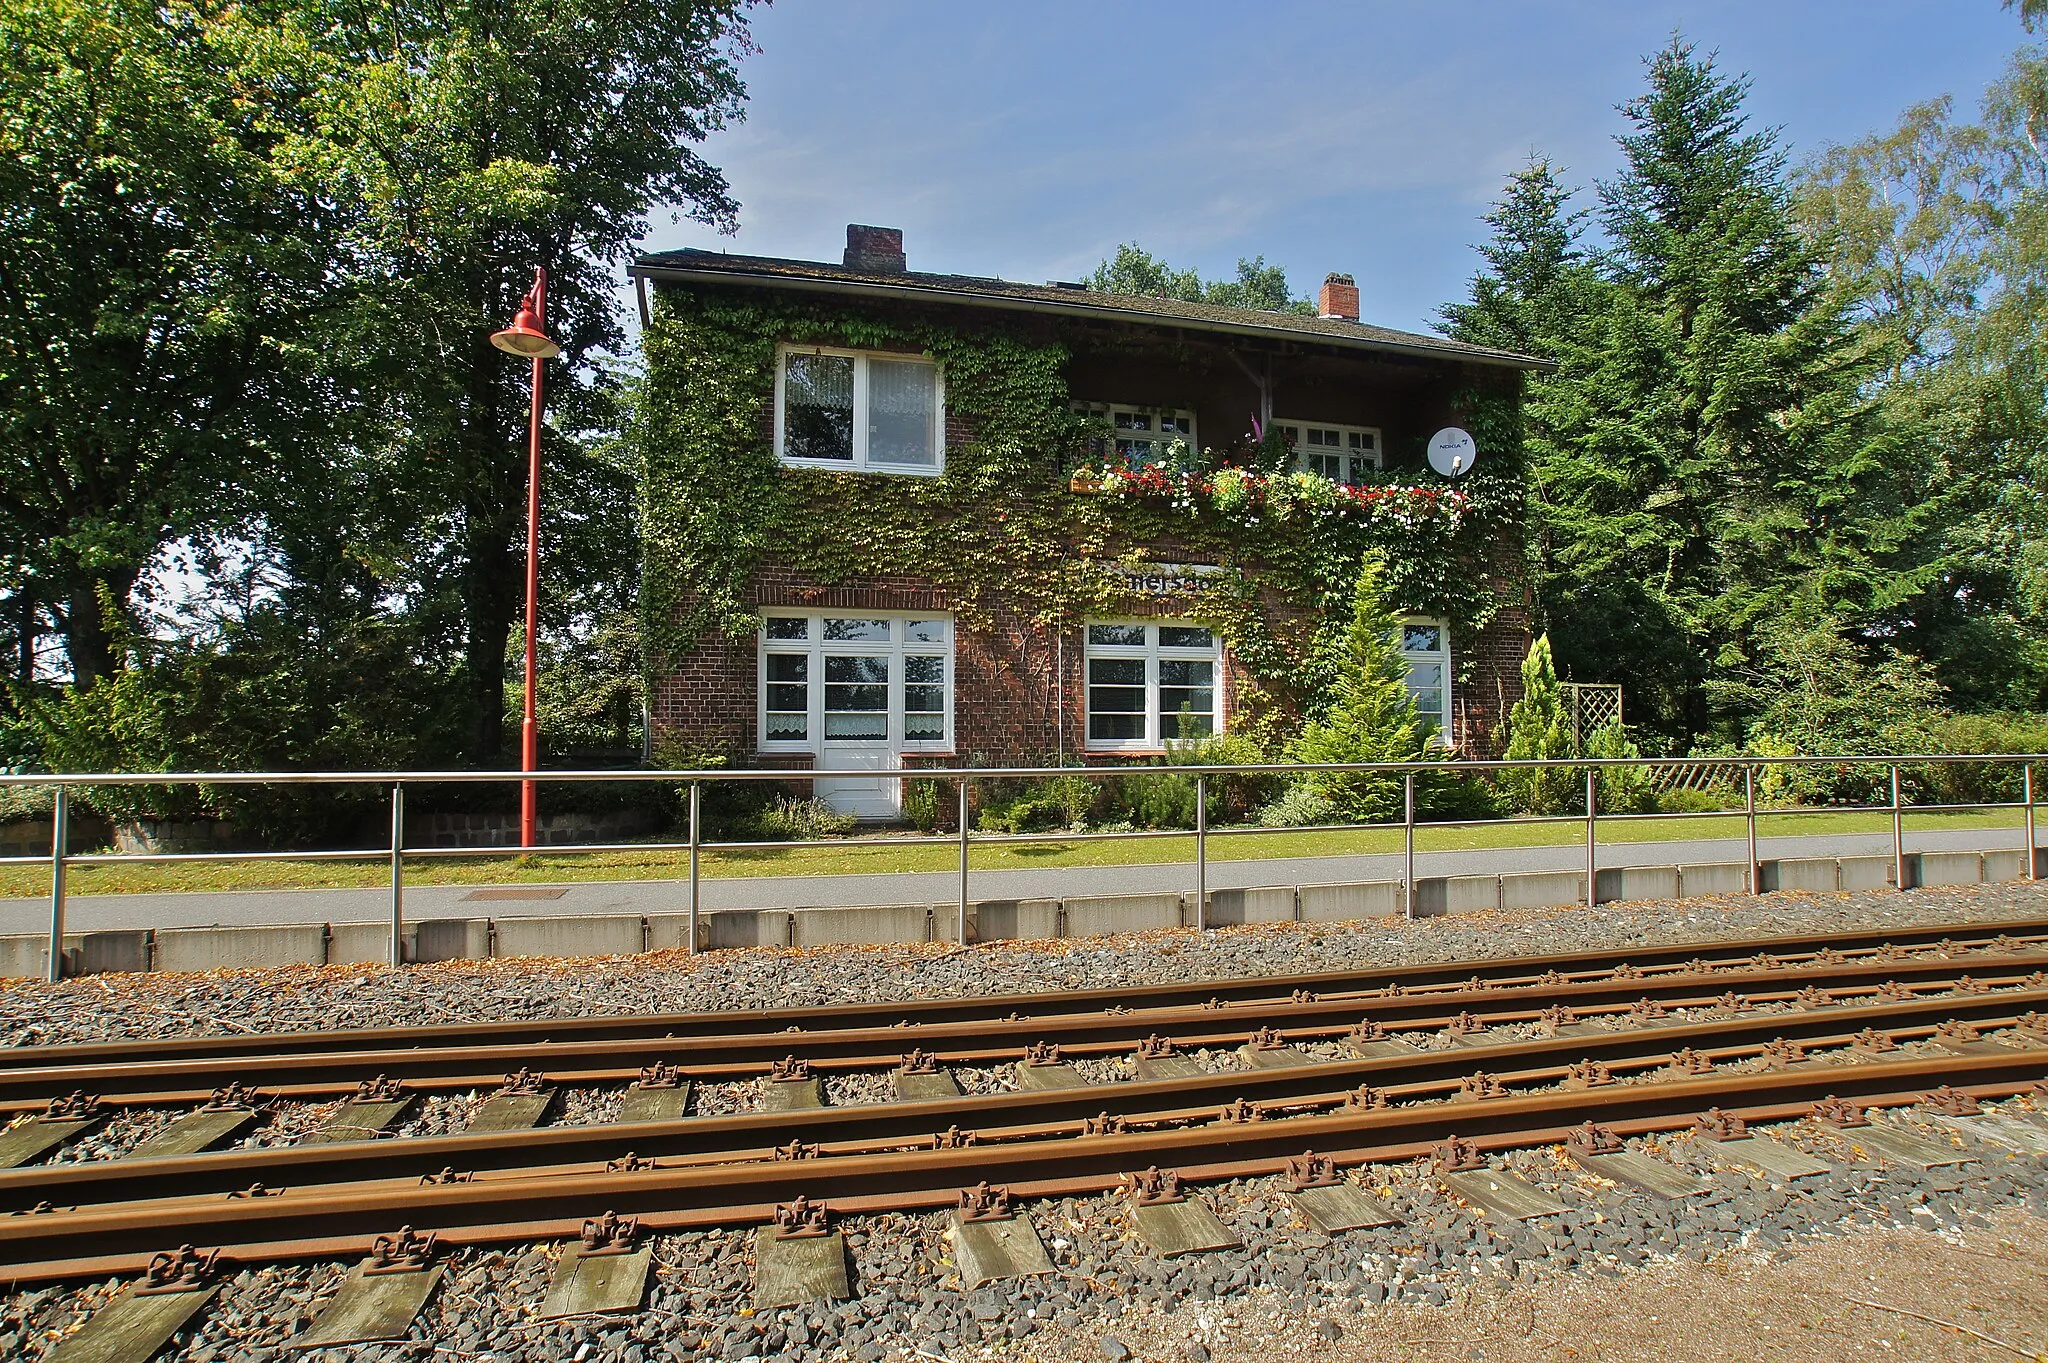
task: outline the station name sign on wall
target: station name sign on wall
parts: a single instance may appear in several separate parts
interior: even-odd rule
[[[1166,598],[1204,593],[1215,585],[1213,579],[1223,571],[1219,566],[1208,564],[1177,564],[1116,562],[1105,566],[1112,579],[1132,596]]]

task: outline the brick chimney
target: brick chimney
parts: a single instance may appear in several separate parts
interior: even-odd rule
[[[1350,274],[1330,273],[1322,284],[1319,297],[1318,313],[1321,318],[1358,321],[1360,312],[1360,296],[1354,280]]]
[[[902,229],[849,224],[844,259],[846,268],[872,273],[905,273],[907,268]]]

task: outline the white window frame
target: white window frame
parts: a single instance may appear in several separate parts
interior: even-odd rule
[[[1331,480],[1341,485],[1357,486],[1366,472],[1378,472],[1384,468],[1384,445],[1381,428],[1351,425],[1326,421],[1276,417],[1273,425],[1281,431],[1293,450],[1297,469],[1327,477],[1309,464],[1312,457],[1331,457],[1320,449],[1312,455],[1305,443],[1307,431],[1312,428],[1318,431],[1335,433],[1344,439],[1344,447],[1335,455],[1343,460],[1343,477]],[[1350,447],[1353,437],[1369,437],[1370,451],[1355,450]]]
[[[1418,713],[1437,722],[1437,727],[1430,741],[1446,748],[1455,747],[1454,720],[1455,713],[1453,671],[1452,637],[1448,623],[1440,618],[1416,616],[1403,618],[1399,623],[1400,635],[1398,641],[1403,659],[1411,671],[1416,663],[1434,664],[1441,667],[1441,693],[1443,709],[1441,715],[1429,715],[1418,708]],[[1416,624],[1437,629],[1440,647],[1435,650],[1412,650],[1407,646],[1406,629]],[[1412,698],[1415,689],[1411,686],[1410,693]]]
[[[818,753],[825,742],[824,660],[829,657],[886,655],[890,658],[888,720],[885,740],[890,750],[901,752],[952,752],[955,729],[955,658],[957,623],[950,612],[881,610],[862,607],[810,608],[764,607],[757,635],[757,751],[765,753]],[[778,654],[807,656],[806,735],[802,740],[768,738],[768,657]],[[904,658],[911,656],[943,657],[944,734],[938,739],[909,739],[906,734]],[[889,620],[891,624],[889,641],[826,641],[822,621],[828,618]],[[945,621],[947,638],[943,644],[917,643],[905,640],[907,621]],[[770,640],[766,621],[775,618],[798,618],[810,621],[805,640]],[[833,740],[847,744],[860,740]]]
[[[1162,660],[1208,661],[1213,665],[1211,735],[1225,733],[1225,661],[1221,636],[1210,626],[1186,619],[1147,617],[1087,619],[1084,623],[1081,689],[1083,701],[1082,731],[1085,750],[1099,752],[1160,751],[1167,745],[1162,732],[1160,704],[1160,664]],[[1145,733],[1138,739],[1095,739],[1090,732],[1093,714],[1089,663],[1095,659],[1142,659],[1145,663]],[[1211,634],[1209,649],[1163,648],[1159,643],[1159,627],[1203,628]],[[1094,626],[1146,626],[1145,645],[1093,644],[1088,630]]]
[[[946,458],[945,377],[943,365],[930,355],[789,344],[777,346],[774,381],[774,452],[778,463],[790,467],[882,472],[899,475],[939,477],[944,471]],[[785,450],[787,366],[791,355],[845,356],[854,359],[853,386],[853,457],[850,461],[790,457]],[[934,400],[932,438],[936,461],[930,465],[872,461],[868,458],[869,434],[868,391],[869,362],[873,359],[927,364],[934,370]]]
[[[1074,415],[1108,424],[1111,432],[1102,448],[1094,457],[1104,461],[1125,464],[1133,463],[1117,447],[1119,443],[1144,444],[1154,448],[1153,455],[1134,461],[1140,465],[1165,459],[1167,447],[1176,439],[1183,440],[1191,452],[1200,449],[1194,410],[1137,403],[1078,401],[1072,404]],[[1118,412],[1146,417],[1149,429],[1142,433],[1133,429],[1127,434],[1114,423]],[[1175,424],[1171,430],[1160,426],[1166,420]]]

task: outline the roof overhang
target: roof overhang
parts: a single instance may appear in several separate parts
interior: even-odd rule
[[[901,284],[825,277],[786,275],[747,270],[656,263],[642,260],[629,267],[629,277],[654,282],[696,282],[903,301],[939,302],[975,308],[1083,318],[1172,331],[1194,331],[1433,360],[1537,372],[1555,372],[1555,362],[1512,352],[1443,347],[1364,336],[1353,338],[1321,332],[1307,332],[1260,322],[1252,312],[1241,322],[1192,318],[1073,301],[968,290],[907,281]]]

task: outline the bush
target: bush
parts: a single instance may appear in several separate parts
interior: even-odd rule
[[[1677,788],[1656,793],[1654,812],[1675,814],[1720,812],[1729,808],[1727,800],[1709,791]]]
[[[2003,753],[2028,754],[2048,752],[2048,715],[1994,712],[1944,715],[1930,725],[1931,753]],[[1915,769],[1916,785],[1934,803],[1959,804],[2019,801],[2024,796],[2025,785],[2021,763],[1943,763]],[[2048,762],[2035,767],[2035,799],[2048,797]]]
[[[805,840],[841,836],[851,831],[857,822],[856,815],[834,811],[825,801],[814,798],[800,798],[784,795],[776,798],[755,816],[755,830],[767,840]]]
[[[1656,812],[1660,803],[1654,783],[1654,770],[1648,767],[1600,768],[1597,784],[1599,810],[1604,813],[1627,814]],[[1642,756],[1640,749],[1629,736],[1618,717],[1604,723],[1588,736],[1585,755],[1590,758],[1609,759],[1636,759]]]
[[[1079,775],[1052,777],[1026,781],[1018,789],[994,792],[992,798],[985,799],[975,816],[975,826],[984,830],[1008,833],[1030,833],[1064,829],[1079,829],[1085,825],[1097,797],[1096,784]]]
[[[1488,773],[1437,772],[1423,775],[1417,781],[1417,818],[1437,821],[1466,821],[1499,818],[1509,811],[1501,793],[1488,778]]]
[[[1211,823],[1247,819],[1284,789],[1287,778],[1282,774],[1244,773],[1208,777],[1208,818]],[[1264,764],[1271,758],[1252,737],[1238,732],[1168,741],[1161,764],[1171,766],[1239,766]],[[1191,724],[1184,719],[1181,732],[1187,732]]]
[[[1256,822],[1264,828],[1284,828],[1318,826],[1339,822],[1338,812],[1329,800],[1305,784],[1296,784],[1289,787],[1277,798],[1257,811]]]
[[[1125,777],[1117,783],[1119,805],[1131,824],[1139,829],[1191,829],[1195,824],[1196,792],[1195,780],[1185,776],[1144,772]]]
[[[1707,687],[1716,703],[1745,715],[1745,750],[1758,756],[1845,756],[1922,752],[1935,745],[1935,726],[1947,716],[1943,689],[1923,662],[1887,645],[1871,645],[1851,639],[1838,619],[1822,616],[1804,621],[1789,617],[1771,622],[1758,632],[1752,662]],[[1759,778],[1759,796],[1777,804],[1877,804],[1890,800],[1889,768],[1883,763],[1849,762],[1766,767]]]
[[[942,779],[919,779],[905,778],[902,783],[901,810],[904,819],[921,833],[933,833],[945,830],[956,831],[957,781]]]
[[[26,787],[18,786],[0,786],[0,822],[49,818],[52,812],[54,799],[53,788],[45,786]]]

